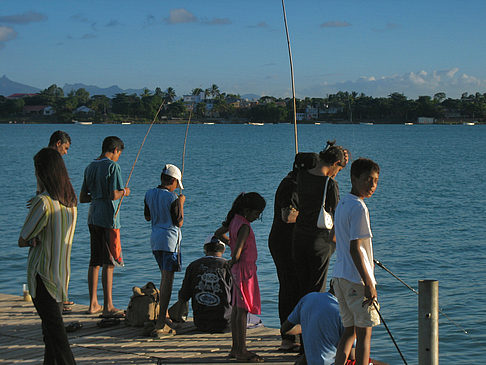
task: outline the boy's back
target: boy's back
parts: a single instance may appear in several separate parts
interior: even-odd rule
[[[112,200],[112,192],[116,190],[123,190],[123,184],[120,166],[115,162],[110,159],[105,157],[105,158],[95,160],[90,163],[85,170],[84,176],[83,187],[91,196],[91,202],[88,215],[88,223],[102,227],[111,228],[119,228],[120,224],[119,215],[115,219],[114,214],[119,203],[119,200]]]

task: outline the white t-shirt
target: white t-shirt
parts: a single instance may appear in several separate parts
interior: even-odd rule
[[[333,272],[333,277],[342,278],[355,283],[364,283],[352,259],[350,252],[350,240],[362,239],[365,241],[361,248],[363,252],[365,260],[365,267],[374,284],[376,284],[374,273],[374,263],[373,259],[372,234],[370,226],[369,213],[367,207],[362,199],[350,193],[339,201],[334,218],[334,222],[336,238],[336,252],[337,256]]]

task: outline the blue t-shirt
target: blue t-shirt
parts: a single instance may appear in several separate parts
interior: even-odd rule
[[[180,228],[173,223],[171,211],[171,205],[178,198],[176,194],[165,189],[161,188],[154,188],[147,191],[145,195],[145,202],[150,211],[152,229],[151,238],[151,243],[152,251],[156,251],[160,250],[172,252],[176,252],[180,241],[182,237]]]
[[[124,186],[121,174],[120,166],[115,162],[106,157],[98,160],[95,160],[88,165],[84,173],[83,187],[82,189],[91,195],[91,202],[88,214],[88,224],[91,224],[107,228],[120,228],[120,213],[115,219],[115,213],[120,201],[119,199],[115,201],[111,199],[112,192],[116,190],[123,190]]]
[[[325,293],[312,292],[302,298],[288,317],[288,321],[295,325],[300,324],[302,328],[302,333],[306,360],[309,365],[329,365],[334,364],[337,347],[344,329],[339,312],[339,305],[337,299],[331,294],[327,292]]]

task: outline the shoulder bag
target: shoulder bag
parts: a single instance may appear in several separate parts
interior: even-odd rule
[[[330,177],[327,177],[324,189],[323,200],[319,215],[317,222],[317,227],[321,229],[325,229],[324,228],[329,230],[333,228],[333,219],[331,215],[325,210],[325,206],[327,191],[328,184]]]

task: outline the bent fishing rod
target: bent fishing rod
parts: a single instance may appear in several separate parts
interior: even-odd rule
[[[413,292],[419,296],[419,292],[415,289],[413,288],[401,279],[390,270],[378,260],[374,259],[374,263],[384,270],[390,274],[404,285]],[[467,330],[465,329],[443,312],[443,310],[439,307],[438,309],[441,314],[465,334],[469,334]]]
[[[290,65],[291,79],[292,97],[293,103],[293,112],[294,132],[295,154],[299,153],[298,152],[297,126],[296,111],[296,107],[295,86],[294,77],[293,64],[291,48],[289,34],[288,30],[286,12],[285,7],[284,0],[282,0],[282,5],[284,21],[285,26],[286,34],[288,49]]]
[[[128,187],[134,168],[137,162],[143,146],[146,140],[148,135],[154,124],[162,108],[165,103],[165,100],[163,100],[158,109],[155,115],[153,120],[150,125],[147,131],[141,144],[133,164],[128,178],[126,183],[124,188]],[[124,193],[121,198],[115,213],[114,217],[116,218],[118,214],[125,195]]]
[[[194,107],[194,103],[193,103],[191,108],[188,120],[186,126],[185,136],[184,141],[182,159],[182,163],[181,178],[181,182],[184,174],[185,160],[186,147],[188,132],[189,127],[191,119],[192,113],[192,111]],[[180,189],[180,193],[182,193],[182,189]]]

